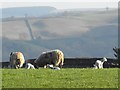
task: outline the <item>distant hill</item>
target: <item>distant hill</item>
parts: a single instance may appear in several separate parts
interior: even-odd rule
[[[36,58],[44,51],[50,50],[44,47],[39,46],[25,41],[16,40],[15,42],[15,40],[11,40],[3,38],[2,41],[2,46],[3,44],[2,48],[3,52],[2,50],[2,57],[4,61],[8,61],[9,60],[9,56],[10,52],[12,52],[21,51],[24,55],[26,60],[27,59],[32,58]]]
[[[24,17],[18,18],[19,17],[9,18],[4,18],[2,21],[2,26],[3,32],[2,38],[3,44],[2,42],[3,48],[3,52],[2,57],[3,55],[3,60],[9,60],[9,53],[12,51],[20,51],[24,54],[26,59],[32,58],[36,58],[44,51],[50,50],[53,49],[59,49],[63,51],[66,57],[114,57],[114,53],[112,49],[113,48],[118,45],[118,35],[117,14],[117,10],[109,10],[107,11],[103,10],[101,11],[66,11],[57,13],[52,13],[52,16],[51,14],[46,17],[33,17],[32,14],[28,14],[28,20],[30,25],[32,29],[33,34],[35,38],[35,40],[31,40],[31,37],[25,22],[25,18]],[[50,10],[50,12],[57,9],[52,8],[52,10]],[[39,10],[40,13],[43,10]],[[24,11],[24,10],[25,9],[21,10]]]
[[[10,8],[6,8],[0,9],[1,11],[2,9],[2,18],[15,17],[25,17],[23,16],[27,15],[31,17],[40,17],[50,14],[54,11],[56,10],[56,8],[47,6],[40,6],[38,7],[22,7]]]

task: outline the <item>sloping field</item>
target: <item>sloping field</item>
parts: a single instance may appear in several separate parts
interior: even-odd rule
[[[96,11],[97,12],[82,12],[76,15],[67,14],[62,16],[50,18],[42,19],[40,19],[33,24],[33,28],[34,30],[36,26],[40,31],[39,30],[39,35],[40,33],[41,37],[46,38],[65,37],[69,37],[73,36],[74,37],[79,36],[97,27],[101,27],[106,25],[107,24],[111,24],[115,25],[109,21],[111,21],[115,19],[116,17],[116,13],[117,15],[116,11],[110,11],[111,12],[102,11],[101,13]],[[32,23],[33,23],[32,19],[31,22]],[[112,13],[114,12],[114,14]]]
[[[2,72],[2,88],[118,88],[118,70],[117,68],[105,69],[101,69],[83,68],[84,69],[76,68],[68,68],[64,69],[64,68],[60,70],[44,69],[40,68],[42,69],[29,70],[25,69],[18,69],[20,70],[12,69],[3,69]]]
[[[30,40],[31,38],[27,27],[25,23],[24,19],[20,19],[22,20],[18,20],[8,21],[2,22],[2,33],[3,35],[2,36],[10,39],[17,40],[21,40],[19,39],[24,40]]]
[[[34,37],[38,38],[41,37],[43,39],[57,38],[64,37],[74,37],[79,36],[93,29],[98,27],[102,27],[106,25],[111,25],[115,26],[117,22],[116,20],[116,23],[112,23],[117,17],[117,10],[112,10],[108,11],[90,11],[82,12],[78,11],[77,13],[75,12],[70,12],[57,16],[54,15],[49,17],[49,16],[45,18],[35,18],[33,17],[28,19],[29,22],[32,29],[32,30]],[[18,39],[30,40],[31,38],[27,27],[25,23],[24,18],[18,19],[20,18],[10,18],[7,20],[3,20],[2,25],[3,33],[3,37],[6,37],[10,39],[15,39],[20,40]]]

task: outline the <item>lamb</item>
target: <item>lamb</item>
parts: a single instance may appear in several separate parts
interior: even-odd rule
[[[50,68],[56,70],[60,70],[60,68],[52,65],[53,64],[48,64],[47,63],[46,68]]]
[[[34,65],[33,65],[30,63],[26,63],[26,64],[25,68],[28,69],[35,69]]]
[[[97,69],[103,69],[103,63],[107,61],[108,60],[104,57],[103,59],[99,60],[96,61],[94,65],[94,68]]]

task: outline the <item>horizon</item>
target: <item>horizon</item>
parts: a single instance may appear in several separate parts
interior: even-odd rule
[[[1,3],[0,4],[0,8],[8,8],[23,7],[31,7],[46,6],[50,6],[55,8],[59,10],[60,8],[60,10],[69,9],[75,9],[82,8],[80,9],[85,8],[107,8],[105,7],[114,8],[118,8],[118,3],[116,2],[3,2]]]

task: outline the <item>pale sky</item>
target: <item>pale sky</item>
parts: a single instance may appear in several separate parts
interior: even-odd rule
[[[99,0],[101,1],[93,0],[83,0],[85,1],[81,0],[55,0],[57,1],[53,0],[43,0],[45,1],[41,0],[23,0],[17,1],[19,0],[15,1],[17,0],[8,0],[10,1],[6,0],[1,0],[0,4],[0,8],[4,8],[15,7],[21,7],[36,6],[50,6],[54,7],[58,9],[67,9],[82,8],[106,8],[104,7],[117,8],[118,6],[118,0]]]

